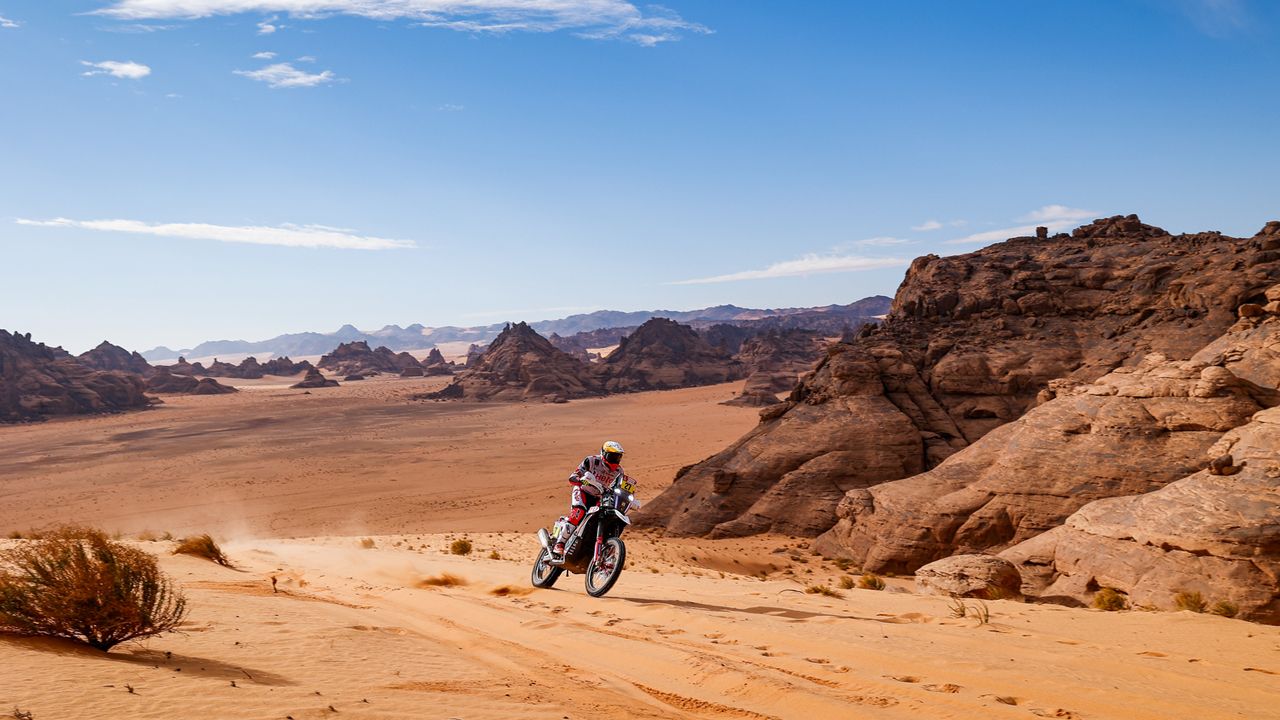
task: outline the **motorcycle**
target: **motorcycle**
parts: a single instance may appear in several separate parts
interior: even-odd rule
[[[586,591],[593,597],[602,597],[613,587],[622,571],[626,556],[626,548],[620,537],[624,529],[632,523],[627,514],[632,507],[640,507],[634,495],[635,481],[627,476],[619,476],[602,494],[599,503],[588,509],[575,530],[566,541],[565,554],[560,558],[552,552],[552,537],[557,537],[569,518],[562,516],[555,524],[550,534],[544,527],[537,530],[541,549],[532,569],[531,581],[535,588],[551,588],[563,572],[584,574]]]

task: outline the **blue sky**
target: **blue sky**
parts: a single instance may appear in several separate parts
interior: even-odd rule
[[[1280,215],[1275,168],[1280,167],[1280,4],[1255,0],[1107,0],[1095,2],[796,2],[668,0],[664,7],[600,0],[0,0],[0,326],[79,352],[105,338],[135,349],[223,338],[261,339],[284,332],[419,323],[436,325],[543,319],[592,309],[684,309],[722,303],[775,307],[840,303],[895,290],[910,257],[968,251],[1038,223],[1064,229],[1101,215],[1132,212],[1173,231],[1216,229],[1247,236]]]

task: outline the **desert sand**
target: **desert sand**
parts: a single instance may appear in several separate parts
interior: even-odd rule
[[[413,402],[409,397],[448,380],[386,378],[303,394],[277,381],[238,381],[244,392],[228,396],[171,397],[157,409],[132,414],[0,428],[0,530],[7,532],[77,521],[115,531],[154,554],[185,590],[192,611],[181,632],[119,646],[107,655],[63,641],[0,637],[0,714],[18,710],[37,718],[721,718],[1280,718],[1280,628],[1192,613],[1104,612],[1002,600],[985,603],[990,618],[953,616],[949,599],[911,594],[910,578],[890,578],[885,591],[843,590],[839,598],[804,593],[812,585],[835,586],[845,572],[813,555],[808,542],[779,536],[715,542],[629,534],[627,570],[607,598],[589,598],[578,575],[563,576],[552,590],[533,590],[527,577],[538,545],[530,532],[565,510],[567,471],[605,437],[622,440],[644,496],[668,485],[678,468],[718,451],[756,422],[754,410],[721,406],[738,384],[542,405],[473,405]],[[173,542],[144,539],[160,533],[213,532],[237,568],[171,554]],[[468,557],[448,554],[450,541],[465,537],[475,545]]]

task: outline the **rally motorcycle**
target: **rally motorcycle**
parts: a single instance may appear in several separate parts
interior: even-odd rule
[[[620,476],[603,492],[599,503],[589,509],[567,541],[563,559],[552,552],[553,537],[557,537],[569,518],[563,516],[556,522],[551,533],[544,528],[537,530],[541,549],[531,572],[532,585],[538,588],[550,588],[564,571],[585,575],[585,588],[591,597],[602,597],[613,587],[621,573],[625,562],[626,549],[620,535],[631,522],[626,513],[633,507],[640,507],[634,496],[635,481],[627,476]]]

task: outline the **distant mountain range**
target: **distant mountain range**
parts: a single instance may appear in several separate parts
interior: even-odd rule
[[[606,310],[531,323],[531,327],[545,337],[553,333],[563,336],[608,328],[637,326],[654,317],[663,317],[698,328],[721,324],[775,327],[808,327],[812,329],[838,332],[841,325],[855,325],[869,318],[887,313],[892,299],[884,296],[872,296],[850,304],[807,308],[756,309],[725,305],[689,311],[660,310],[627,312]],[[406,327],[388,325],[378,330],[366,332],[348,324],[331,333],[306,332],[286,334],[260,341],[230,340],[206,341],[192,348],[175,350],[162,346],[141,353],[150,362],[172,361],[181,356],[198,358],[244,354],[306,356],[323,355],[342,343],[365,340],[371,347],[385,346],[394,351],[425,349],[449,342],[489,343],[502,331],[506,322],[489,325],[470,327],[449,326],[434,328],[415,323]]]

